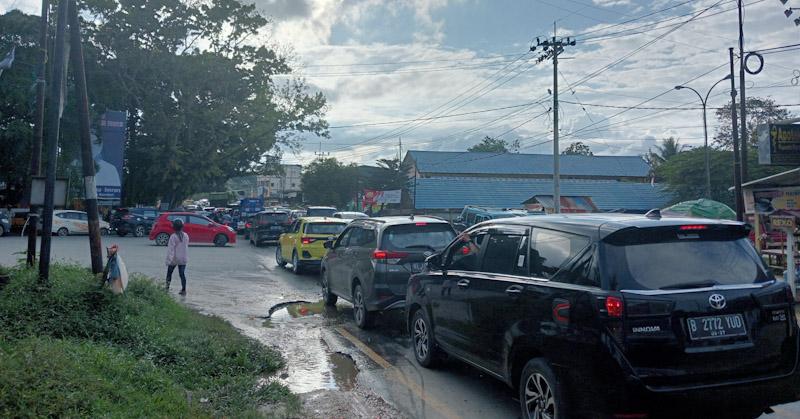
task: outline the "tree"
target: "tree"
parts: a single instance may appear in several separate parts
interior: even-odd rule
[[[358,167],[354,164],[346,165],[340,162],[335,158],[318,158],[306,167],[301,179],[301,184],[305,201],[315,205],[333,205],[340,208],[346,207],[348,203],[353,202],[358,191]]]
[[[674,195],[674,202],[696,199],[705,196],[705,153],[703,148],[696,148],[688,151],[681,152],[667,159],[656,168],[656,176],[666,184],[667,190]],[[732,207],[735,206],[733,194],[729,189],[733,184],[733,160],[732,151],[727,150],[711,149],[709,153],[711,176],[711,199],[723,202]],[[771,175],[790,169],[785,167],[758,165],[756,153],[751,153],[748,158],[754,179]]]
[[[407,189],[408,185],[408,166],[404,164],[397,158],[391,159],[378,159],[376,163],[379,168],[383,169],[382,173],[368,180],[366,186],[372,189],[385,190]]]
[[[748,138],[748,142],[749,146],[755,148],[758,144],[756,132],[758,125],[778,120],[788,119],[792,117],[791,113],[787,110],[778,106],[772,98],[749,97],[746,101],[746,114]],[[732,149],[732,141],[731,102],[729,101],[726,105],[716,110],[716,115],[719,125],[714,138],[714,144],[723,149]],[[737,104],[737,112],[738,113],[740,104]],[[737,120],[740,116],[737,114]]]
[[[570,144],[565,150],[560,153],[563,155],[575,155],[592,156],[594,155],[589,146],[579,141]]]
[[[656,145],[655,147],[656,151],[649,150],[643,157],[653,170],[655,170],[661,165],[673,157],[684,151],[687,147],[685,145],[681,145],[678,140],[673,137],[669,137],[661,140],[661,145]]]
[[[486,152],[501,153],[518,152],[520,145],[519,140],[510,141],[485,136],[481,142],[468,148],[467,151],[472,152]]]

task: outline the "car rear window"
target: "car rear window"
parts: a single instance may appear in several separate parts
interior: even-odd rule
[[[428,250],[439,251],[445,248],[455,237],[455,232],[449,224],[441,223],[416,223],[414,224],[406,224],[388,227],[384,232],[380,247],[384,250],[397,251],[410,251],[417,250],[424,251]]]
[[[343,231],[346,226],[346,223],[309,223],[305,225],[305,234],[337,235]]]
[[[697,233],[675,234],[663,234],[661,241],[654,236],[644,240],[635,240],[631,245],[620,242],[604,243],[602,247],[602,268],[612,290],[623,290],[687,289],[715,285],[729,285],[750,284],[774,279],[766,269],[748,239],[731,234],[705,234],[701,231]]]
[[[338,211],[334,208],[317,208],[315,209],[307,209],[306,215],[310,217],[312,216],[319,217],[330,217]]]
[[[279,223],[286,223],[289,218],[289,213],[268,213],[266,214],[262,214],[258,216],[258,223],[259,225]]]

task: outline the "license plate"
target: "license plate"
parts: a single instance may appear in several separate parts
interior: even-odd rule
[[[711,339],[716,338],[740,336],[748,334],[741,314],[731,314],[729,315],[723,315],[687,318],[687,326],[691,340]]]
[[[420,262],[414,262],[416,263],[411,263],[411,270],[413,273],[417,273],[422,271],[424,267],[424,263]]]
[[[270,229],[272,231],[278,231],[282,230],[282,227],[278,226],[271,226]]]

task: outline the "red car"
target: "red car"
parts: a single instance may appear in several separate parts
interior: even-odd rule
[[[150,240],[154,240],[156,245],[165,246],[168,244],[169,238],[174,231],[172,227],[172,222],[177,219],[183,220],[184,225],[183,231],[187,233],[191,243],[212,243],[217,246],[224,246],[229,243],[236,243],[236,232],[232,228],[215,222],[203,216],[188,212],[172,212],[170,213],[162,213],[152,227],[149,237]]]

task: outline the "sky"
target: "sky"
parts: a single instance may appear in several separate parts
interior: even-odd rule
[[[555,33],[577,41],[559,56],[559,127],[561,151],[576,140],[587,144],[597,155],[635,155],[645,153],[664,137],[677,137],[682,144],[695,147],[703,144],[701,100],[689,90],[675,90],[673,86],[685,84],[705,94],[713,84],[728,74],[728,47],[738,47],[736,0],[255,0],[257,6],[272,22],[258,41],[276,46],[291,56],[297,72],[292,77],[303,77],[312,90],[322,91],[328,99],[327,120],[330,125],[330,139],[305,135],[300,152],[285,151],[284,162],[307,164],[319,153],[345,161],[372,165],[377,158],[397,157],[401,141],[403,150],[463,151],[486,136],[520,141],[522,153],[553,153],[553,61],[538,60],[543,48],[529,49]],[[787,18],[783,12],[789,7],[800,7],[800,0],[744,0],[745,52],[800,43],[799,10]],[[800,104],[800,88],[791,82],[800,68],[799,51],[773,52],[764,55],[763,71],[746,77],[747,96],[772,97],[778,104]],[[714,88],[708,100],[709,141],[713,140],[717,125],[714,109],[730,101],[730,84],[726,81]],[[14,7],[37,15],[39,0],[0,0],[0,13]],[[800,105],[787,108],[800,115]],[[748,66],[758,67],[754,57]]]

